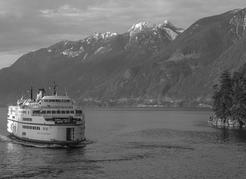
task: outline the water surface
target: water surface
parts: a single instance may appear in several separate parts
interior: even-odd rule
[[[54,177],[65,178],[171,178],[246,178],[246,130],[231,130],[219,129],[208,127],[207,122],[209,111],[159,110],[97,109],[89,109],[85,110],[86,116],[86,137],[91,143],[82,148],[70,149],[49,149],[45,148],[29,147],[18,144],[6,137],[6,109],[2,108],[0,111],[0,178],[50,178]]]

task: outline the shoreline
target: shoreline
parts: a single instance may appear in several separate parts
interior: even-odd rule
[[[84,106],[86,107],[82,107],[86,110],[89,110],[108,111],[106,110],[111,111],[211,111],[211,108],[193,107],[135,107],[129,106],[106,107],[92,107]]]
[[[208,123],[211,126],[219,128],[226,128],[235,129],[246,128],[246,124],[243,122],[239,120],[223,119],[225,120],[216,117],[216,116],[211,115],[209,118]]]

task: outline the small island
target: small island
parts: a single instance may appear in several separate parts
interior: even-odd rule
[[[220,77],[219,84],[214,85],[213,105],[212,106],[213,112],[208,121],[210,125],[218,127],[239,128],[246,127],[246,69],[245,65],[243,68],[236,72],[231,73],[227,70],[222,73]]]

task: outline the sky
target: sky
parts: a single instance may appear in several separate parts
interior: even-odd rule
[[[246,0],[167,0],[0,0],[0,69],[10,65],[23,54],[36,50],[43,47],[47,47],[61,40],[79,40],[96,32],[114,32],[121,33],[125,32],[134,24],[142,21],[146,21],[155,24],[161,23],[165,20],[169,20],[175,25],[184,28],[186,28],[199,19],[203,17],[219,14],[231,10],[246,7]]]

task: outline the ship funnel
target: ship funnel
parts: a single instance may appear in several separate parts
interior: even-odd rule
[[[30,91],[30,99],[33,100],[33,88],[31,86]]]

